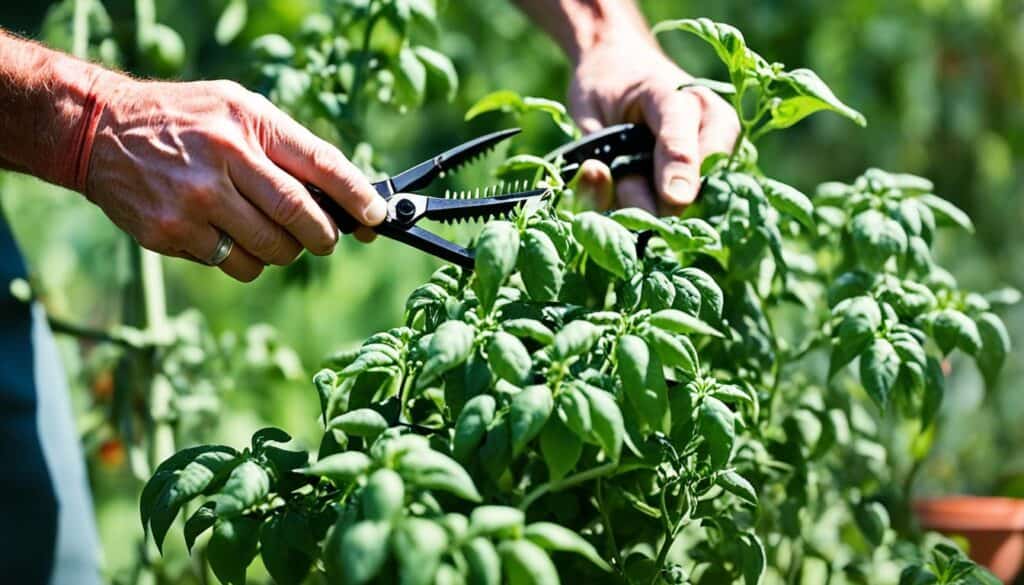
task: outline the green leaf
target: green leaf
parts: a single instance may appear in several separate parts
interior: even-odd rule
[[[782,213],[793,217],[809,230],[813,230],[814,226],[813,214],[814,207],[809,198],[801,192],[786,184],[767,178],[760,178],[764,193],[773,207]]]
[[[742,33],[731,25],[715,22],[707,18],[671,20],[657,23],[653,28],[654,34],[659,34],[666,31],[679,30],[691,33],[699,37],[712,46],[719,58],[727,67],[733,77],[747,69],[753,67],[755,63],[755,57],[747,47]]]
[[[557,299],[563,283],[565,267],[552,240],[546,233],[535,228],[528,228],[522,239],[522,245],[518,259],[519,270],[525,287],[531,298],[540,301],[549,301]]]
[[[257,551],[259,531],[259,521],[245,517],[218,520],[206,550],[206,557],[213,572],[220,581],[226,585],[245,585],[245,575],[247,567],[255,557]]]
[[[880,502],[863,502],[853,508],[854,518],[857,525],[867,541],[873,546],[878,547],[882,545],[884,539],[885,533],[889,526],[889,515],[885,507]]]
[[[279,34],[267,34],[254,39],[249,48],[260,61],[265,61],[288,62],[295,55],[295,50],[291,43],[283,36]]]
[[[512,398],[509,416],[510,429],[514,455],[518,455],[530,441],[540,434],[554,407],[554,403],[550,389],[544,385],[535,385],[525,388]]]
[[[744,579],[744,585],[759,585],[766,570],[767,563],[764,547],[761,541],[757,535],[753,533],[742,534],[739,540],[741,559],[741,569]]]
[[[718,469],[724,467],[730,460],[735,439],[735,425],[733,412],[722,402],[711,396],[705,396],[700,406],[699,413],[699,419],[700,429],[708,448],[712,467]]]
[[[643,279],[643,284],[641,301],[643,305],[652,310],[659,310],[672,307],[676,296],[676,288],[670,278],[663,273],[659,272],[654,272],[649,274]]]
[[[518,230],[515,225],[507,221],[493,221],[484,227],[477,241],[475,252],[475,272],[474,287],[484,312],[490,312],[497,297],[498,290],[512,272],[515,266],[520,244]]]
[[[429,449],[405,453],[399,460],[397,469],[408,482],[422,488],[449,492],[463,499],[474,502],[481,502],[481,497],[472,479],[463,467],[453,459],[437,451]]]
[[[939,361],[929,356],[925,370],[925,385],[921,408],[921,421],[922,427],[927,428],[935,419],[941,405],[945,390],[945,378]]]
[[[494,419],[496,408],[496,400],[490,395],[483,394],[474,397],[467,402],[459,416],[455,425],[452,449],[453,454],[458,461],[466,461],[470,455],[480,444],[483,440],[491,423]]]
[[[488,362],[495,375],[515,385],[521,385],[529,382],[532,365],[532,360],[528,351],[518,338],[503,331],[498,331],[492,336],[487,348],[488,356]]]
[[[345,413],[334,418],[328,424],[328,429],[339,429],[347,434],[373,439],[389,427],[385,418],[375,410],[368,408],[362,408]]]
[[[701,306],[699,316],[706,322],[718,322],[721,318],[724,306],[724,294],[715,280],[705,272],[696,268],[688,267],[680,271],[679,275],[691,283],[701,293]]]
[[[637,267],[636,244],[632,235],[627,229],[614,220],[595,212],[589,211],[577,215],[573,221],[573,234],[593,261],[598,265],[620,278],[624,278],[633,273]]]
[[[604,571],[612,573],[612,568],[600,555],[593,545],[575,532],[557,524],[546,522],[537,522],[527,526],[524,532],[525,538],[544,549],[550,551],[570,552],[578,555],[586,559]]]
[[[999,317],[990,312],[984,312],[975,321],[981,342],[981,348],[975,358],[989,388],[994,385],[1011,349],[1011,340],[1005,325]]]
[[[646,342],[638,336],[626,335],[619,339],[616,354],[618,375],[621,381],[624,394],[644,424],[660,431],[668,409],[667,387],[663,376],[661,363],[656,354],[652,354]]]
[[[241,33],[245,26],[248,15],[248,0],[230,0],[218,19],[214,33],[214,37],[218,44],[222,45],[226,45],[230,43]]]
[[[500,543],[498,549],[509,585],[560,585],[558,572],[550,558],[544,550],[529,540],[510,540]]]
[[[160,503],[161,497],[165,500],[165,508],[169,502],[170,494],[169,484],[173,483],[177,476],[176,472],[182,469],[202,454],[213,452],[227,453],[236,456],[238,451],[230,447],[221,445],[201,445],[184,449],[172,455],[159,465],[144,487],[140,499],[140,518],[144,529],[150,522],[150,518]],[[170,518],[165,521],[168,527],[179,510],[175,508]],[[156,540],[158,544],[162,541],[162,537]],[[170,510],[165,510],[163,515],[167,515]],[[154,537],[158,531],[154,530]]]
[[[888,406],[892,391],[897,379],[901,362],[896,350],[889,341],[878,337],[861,356],[860,367],[860,373],[861,381],[868,394],[880,409],[885,410]]]
[[[565,388],[558,396],[558,412],[560,420],[581,439],[589,438],[593,429],[589,401],[581,389],[574,384]]]
[[[369,520],[364,520],[354,524],[347,528],[341,538],[339,563],[341,572],[341,581],[347,585],[362,585],[372,582],[387,561],[391,526],[388,522]]]
[[[691,375],[695,375],[699,369],[699,359],[695,348],[689,338],[679,335],[675,335],[658,328],[651,328],[647,335],[649,341],[654,348],[661,361],[668,366],[678,368]]]
[[[511,173],[523,171],[542,171],[548,181],[559,186],[563,184],[557,167],[551,162],[541,157],[528,154],[521,154],[510,157],[506,160],[495,170],[495,174],[499,176],[503,176]]]
[[[550,417],[544,427],[539,437],[540,451],[549,472],[549,480],[557,480],[562,478],[574,469],[582,453],[582,439],[565,425],[558,417]]]
[[[585,320],[575,320],[564,326],[555,336],[553,342],[553,358],[560,361],[564,361],[569,358],[580,355],[590,350],[603,333],[601,328]]]
[[[397,60],[392,67],[395,77],[395,94],[400,104],[415,106],[421,103],[426,89],[427,70],[424,64],[418,57],[416,51],[408,46],[402,46],[397,56]]]
[[[948,201],[932,194],[921,195],[919,200],[926,204],[934,214],[938,224],[944,226],[956,226],[960,227],[969,233],[974,233],[974,227],[972,222],[968,215]]]
[[[358,451],[348,451],[331,455],[321,459],[312,465],[299,471],[301,474],[325,477],[336,483],[344,485],[355,481],[369,471],[372,462],[368,456]]]
[[[469,541],[462,550],[467,562],[468,567],[466,585],[501,585],[501,560],[494,545],[487,539],[480,536]]]
[[[466,361],[472,351],[475,334],[474,328],[464,322],[456,320],[446,321],[438,326],[431,338],[427,350],[428,357],[420,373],[417,383],[418,387],[426,387],[441,375]]]
[[[963,313],[955,309],[946,309],[933,313],[930,320],[932,337],[944,354],[948,354],[956,347],[971,355],[976,355],[981,348],[982,342],[977,324]]]
[[[868,296],[857,296],[841,301],[833,310],[833,314],[840,316],[841,320],[834,334],[833,346],[830,362],[829,376],[831,377],[866,349],[871,342],[875,332],[881,324],[882,318],[878,303],[872,298]]]
[[[428,47],[418,46],[412,50],[425,67],[429,78],[437,80],[443,89],[443,94],[448,102],[452,101],[457,93],[459,81],[457,73],[451,60],[443,54]]]
[[[554,340],[554,334],[549,328],[539,321],[527,318],[520,318],[502,322],[501,327],[507,332],[520,338],[528,337],[543,345],[551,344]]]
[[[422,518],[407,518],[395,529],[392,539],[393,554],[398,561],[401,585],[432,585],[443,555],[448,546],[448,537],[446,531],[436,523]]]
[[[494,111],[507,111],[518,112],[522,110],[523,106],[523,102],[521,96],[516,92],[509,90],[500,90],[485,96],[476,102],[467,112],[464,118],[465,121],[469,121],[482,114]]]
[[[270,480],[269,476],[264,468],[252,460],[246,460],[233,469],[226,482],[216,497],[218,515],[223,517],[238,513],[260,502],[268,495],[270,487]]]
[[[370,520],[391,521],[402,513],[405,501],[405,485],[401,476],[393,470],[384,468],[376,471],[369,476],[366,484],[360,492],[360,501],[364,517]]]
[[[728,470],[717,476],[716,482],[726,490],[736,496],[749,505],[756,507],[758,504],[758,499],[756,491],[748,480],[734,471]]]
[[[595,439],[611,460],[618,461],[625,436],[625,427],[622,413],[613,396],[607,392],[588,385],[581,385],[580,389],[586,397],[590,407],[590,417],[592,425],[592,432]]]
[[[1022,296],[1020,291],[1011,287],[1007,287],[998,289],[985,294],[984,297],[993,307],[1007,307],[1015,305],[1021,301]]]
[[[193,547],[196,539],[204,532],[213,526],[216,521],[217,517],[214,509],[216,505],[212,502],[208,502],[196,510],[185,523],[184,528],[184,537],[187,549],[191,553]]]
[[[816,73],[808,69],[796,69],[776,75],[773,81],[774,93],[783,99],[772,103],[770,124],[770,128],[787,128],[813,113],[823,110],[833,111],[849,119],[861,127],[866,126],[866,120],[862,114],[840,101]]]
[[[652,325],[669,332],[689,334],[693,333],[718,337],[723,337],[722,333],[713,327],[702,321],[697,317],[675,309],[666,309],[657,312],[651,315],[649,320]]]
[[[482,536],[508,538],[518,538],[521,534],[525,521],[524,511],[512,507],[495,505],[484,505],[474,508],[470,515],[469,534],[473,536]]]
[[[522,97],[522,113],[539,112],[547,114],[560,130],[567,136],[573,139],[580,138],[580,132],[573,121],[564,105],[560,102],[544,98],[532,97]]]
[[[640,232],[648,230],[652,230],[660,234],[665,233],[671,233],[674,229],[660,219],[640,208],[631,207],[616,210],[611,213],[609,217],[619,223],[626,228],[633,231]]]
[[[902,226],[896,221],[886,216],[874,209],[869,209],[856,215],[850,225],[850,231],[858,258],[868,267],[877,270],[892,256],[900,257],[906,252],[908,245],[908,238]]]
[[[281,585],[301,585],[308,575],[313,563],[313,559],[303,551],[293,545],[287,523],[292,517],[297,517],[298,513],[287,511],[282,514],[272,516],[262,526],[260,530],[260,554],[264,565],[276,584]],[[304,524],[300,528],[309,529],[308,524]]]

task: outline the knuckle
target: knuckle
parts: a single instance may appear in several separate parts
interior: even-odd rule
[[[315,144],[312,153],[312,161],[315,167],[327,174],[341,179],[346,177],[341,160],[342,156],[332,148],[323,144]]]
[[[272,261],[279,260],[278,255],[281,248],[282,238],[279,231],[275,229],[263,229],[255,232],[252,238],[251,251],[260,258],[266,261]]]
[[[284,190],[279,190],[277,199],[274,204],[274,208],[271,216],[274,221],[280,225],[285,226],[290,226],[296,223],[304,214],[304,206],[302,198],[291,192]]]
[[[221,79],[210,82],[214,90],[219,93],[228,98],[238,98],[248,93],[248,91],[242,85],[235,81],[226,79]]]
[[[690,146],[688,142],[674,138],[668,138],[661,141],[660,145],[667,160],[681,163],[693,166],[696,162],[696,154]]]
[[[219,180],[212,178],[196,179],[184,194],[185,204],[193,210],[205,210],[215,207],[222,191],[223,187]]]
[[[188,236],[188,223],[181,215],[168,213],[160,216],[156,219],[154,224],[155,228],[151,242],[162,250],[170,247],[175,243],[184,241]]]

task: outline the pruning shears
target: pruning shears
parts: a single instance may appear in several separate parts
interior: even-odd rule
[[[520,132],[517,127],[488,134],[463,143],[397,174],[372,184],[378,193],[389,204],[386,219],[373,228],[376,233],[408,245],[469,270],[474,268],[474,251],[443,238],[417,225],[418,221],[425,218],[449,223],[508,216],[512,212],[525,206],[541,204],[553,192],[548,188],[539,188],[508,193],[474,198],[433,196],[417,193],[443,174],[452,171],[478,157],[502,141]],[[607,164],[616,178],[630,174],[649,174],[654,141],[646,127],[626,124],[611,127],[556,149],[546,158],[563,161],[562,178],[567,181],[575,175],[584,160],[595,158]],[[340,205],[316,186],[306,185],[317,202],[331,217],[342,234],[352,233],[361,224]]]

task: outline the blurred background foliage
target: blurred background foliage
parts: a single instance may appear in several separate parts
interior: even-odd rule
[[[783,0],[756,3],[728,0],[712,3],[641,1],[649,20],[702,16],[732,23],[744,31],[750,45],[770,59],[815,69],[845,101],[868,116],[867,129],[853,129],[839,117],[819,116],[761,144],[762,168],[809,193],[822,180],[850,181],[870,165],[931,177],[939,194],[967,210],[979,228],[976,239],[954,234],[940,243],[940,254],[964,285],[978,290],[1024,285],[1024,187],[1024,2],[1017,0]],[[188,377],[197,416],[189,433],[197,440],[243,444],[258,427],[274,423],[295,432],[299,440],[317,437],[316,396],[308,380],[325,357],[401,320],[405,296],[438,265],[433,259],[383,239],[367,247],[348,239],[330,258],[303,257],[295,266],[270,269],[253,285],[239,285],[217,271],[178,260],[164,261],[169,313],[182,316],[179,325],[212,338],[189,351],[218,346],[220,375],[199,380]],[[562,100],[572,70],[559,51],[505,0],[482,0],[442,5],[439,30],[423,30],[431,45],[453,59],[460,83],[452,101],[430,93],[421,108],[368,107],[356,138],[302,110],[293,113],[351,154],[360,139],[372,145],[375,168],[395,171],[475,134],[515,122],[493,114],[465,123],[462,115],[479,97],[500,88]],[[9,172],[0,176],[3,208],[29,261],[34,287],[52,316],[99,330],[114,326],[121,319],[130,243],[85,198]],[[1024,307],[1005,316],[1017,345],[998,389],[987,394],[973,365],[954,362],[941,436],[917,483],[924,494],[960,492],[1024,496],[1023,360]],[[136,560],[136,548],[125,544],[141,538],[135,507],[141,483],[129,470],[132,453],[111,421],[115,358],[104,344],[60,338],[86,448],[109,575],[125,575]],[[229,0],[156,0],[157,20],[179,34],[182,44],[169,39],[161,57],[181,60],[180,79],[232,78],[267,92],[249,44],[271,32],[297,40],[308,15],[353,10],[356,0],[232,0],[244,5],[233,35],[217,28]],[[72,1],[0,4],[0,26],[69,50]],[[103,0],[109,19],[92,28],[117,42],[93,47],[92,56],[144,75],[162,70],[168,63],[121,54],[117,46],[131,46],[136,7],[131,0]],[[694,76],[722,77],[711,52],[683,35],[666,35],[664,48]],[[526,131],[510,148],[519,152],[544,153],[562,139],[543,118],[520,120]],[[449,188],[479,186],[491,180],[488,159],[449,179]],[[185,565],[187,556],[167,555]]]

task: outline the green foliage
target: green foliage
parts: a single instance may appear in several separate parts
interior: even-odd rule
[[[950,225],[970,227],[968,218],[935,195],[927,180],[871,169],[851,184],[827,183],[811,198],[762,174],[752,141],[821,109],[864,123],[813,74],[764,62],[732,27],[701,19],[658,25],[693,32],[711,44],[728,68],[746,140],[730,157],[711,161],[703,197],[684,217],[656,218],[638,210],[573,212],[583,205],[561,184],[553,185],[561,205],[524,212],[512,221],[491,221],[478,236],[475,273],[444,267],[408,298],[404,325],[372,336],[355,352],[336,356],[331,371],[315,377],[325,428],[316,457],[274,446],[288,435],[265,430],[244,452],[214,446],[178,453],[156,471],[142,496],[141,516],[159,542],[184,504],[205,500],[187,523],[190,541],[212,526],[217,578],[237,583],[257,550],[277,579],[293,583],[321,565],[328,583],[404,582],[535,583],[759,583],[809,573],[816,562],[867,582],[899,565],[952,583],[968,574],[984,575],[953,549],[935,547],[933,562],[918,565],[926,547],[920,534],[889,519],[907,515],[906,495],[884,491],[892,478],[880,423],[893,416],[917,439],[928,433],[944,389],[938,362],[956,348],[974,357],[989,380],[994,378],[1008,350],[1008,335],[986,298],[964,290],[930,255],[936,229]],[[472,114],[528,104],[507,95],[488,97]],[[394,2],[380,17],[400,24],[413,16],[412,3]],[[794,308],[801,317],[787,336],[779,326]],[[420,74],[409,60],[404,82],[416,87]],[[301,539],[280,538],[298,516]],[[641,246],[636,231],[651,231]]]

